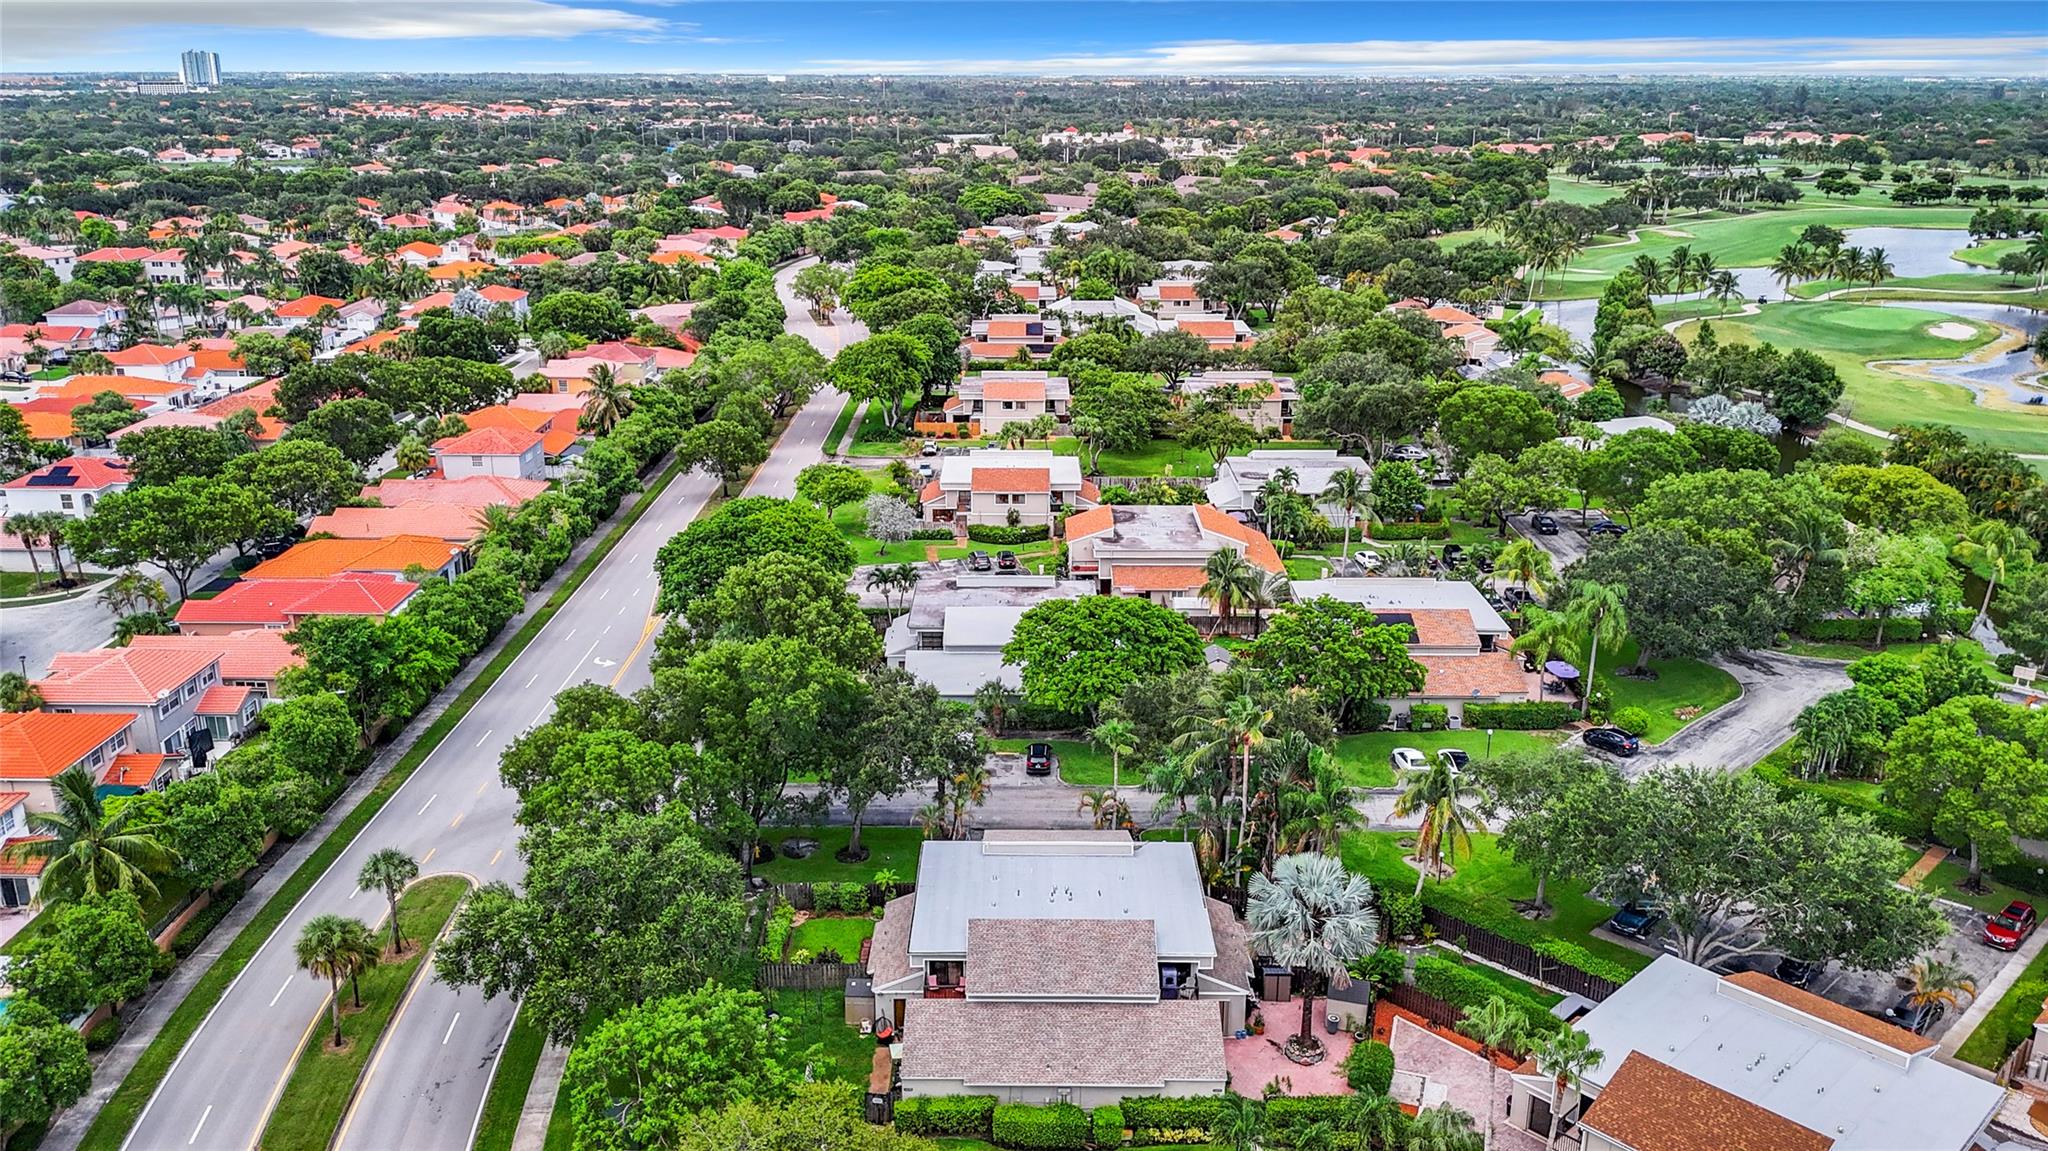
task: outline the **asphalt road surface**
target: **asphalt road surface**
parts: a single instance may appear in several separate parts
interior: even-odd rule
[[[716,480],[694,473],[678,477],[296,906],[211,1011],[145,1109],[125,1146],[133,1149],[251,1148],[257,1143],[302,1044],[325,1019],[327,984],[296,968],[292,945],[308,919],[334,912],[381,924],[386,907],[378,893],[358,891],[354,879],[368,854],[393,845],[422,860],[422,875],[459,874],[479,883],[521,878],[515,796],[497,777],[498,756],[517,735],[547,717],[554,694],[579,682],[607,683],[629,691],[646,683],[655,630],[653,557],[660,545],[694,519],[715,491]],[[371,1062],[335,1145],[353,1151],[462,1151],[468,1147],[516,1004],[422,978],[407,995]],[[823,441],[845,398],[824,390],[797,412],[747,494],[791,495],[797,470],[821,458]],[[830,353],[866,333],[856,322],[819,326],[787,291],[797,264],[777,274],[777,287],[791,313],[789,328]]]

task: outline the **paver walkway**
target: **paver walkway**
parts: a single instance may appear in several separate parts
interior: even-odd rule
[[[1923,854],[1899,879],[1900,886],[1917,887],[1941,863],[1947,859],[1949,853],[1947,848],[1939,846],[1930,846]]]

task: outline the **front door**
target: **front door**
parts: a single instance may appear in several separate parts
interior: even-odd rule
[[[893,1013],[893,1023],[897,1033],[900,1037],[904,1023],[906,998],[900,997],[894,1000]]]

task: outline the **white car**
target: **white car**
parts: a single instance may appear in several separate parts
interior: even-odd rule
[[[1369,571],[1379,569],[1383,563],[1381,556],[1375,551],[1367,550],[1356,550],[1351,553],[1350,558],[1364,569]]]
[[[938,443],[932,439],[926,439],[923,443],[921,449],[921,455],[928,457],[937,456],[940,451]]]
[[[1396,747],[1390,754],[1390,764],[1396,772],[1400,772],[1425,769],[1428,765],[1428,760],[1421,750],[1408,747]]]
[[[929,480],[935,476],[935,467],[930,461],[919,461],[915,467],[916,474],[922,479]]]
[[[1431,453],[1421,445],[1404,443],[1396,446],[1389,451],[1388,455],[1390,459],[1407,462],[1419,462],[1431,459]]]

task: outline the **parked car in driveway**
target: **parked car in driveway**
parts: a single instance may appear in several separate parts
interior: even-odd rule
[[[1632,757],[1641,751],[1641,742],[1637,737],[1621,729],[1612,727],[1588,729],[1583,738],[1589,748],[1624,757]]]
[[[1019,564],[1018,558],[1014,552],[1009,550],[1001,550],[996,553],[996,565],[999,570],[1008,572],[1018,570]]]
[[[1632,900],[1626,903],[1609,919],[1607,927],[1618,934],[1637,939],[1647,938],[1665,917],[1663,909],[1652,903]]]
[[[1560,530],[1557,520],[1551,515],[1547,513],[1538,513],[1530,517],[1530,524],[1537,534],[1549,536],[1559,534]]]
[[[1613,536],[1618,537],[1626,534],[1630,529],[1626,526],[1607,519],[1594,522],[1587,530],[1590,536]]]
[[[1924,1035],[1945,1015],[1945,1006],[1937,1002],[1916,1004],[1909,992],[1882,1013],[1886,1021],[1919,1035]]]
[[[2013,951],[2039,926],[2035,908],[2027,901],[2013,900],[2000,912],[1986,919],[1982,928],[1982,938],[1985,943],[2002,950]]]
[[[1426,756],[1418,749],[1407,747],[1396,747],[1390,754],[1390,764],[1396,772],[1423,769],[1428,763]]]
[[[1772,972],[1774,978],[1791,986],[1804,989],[1808,987],[1824,966],[1824,963],[1801,960],[1786,955],[1779,960]]]
[[[921,455],[927,457],[937,456],[940,451],[939,446],[935,440],[931,439],[927,439],[923,441],[921,449]]]
[[[1404,443],[1395,446],[1388,453],[1388,459],[1412,463],[1428,460],[1432,457],[1427,449],[1417,444]]]
[[[1026,773],[1033,776],[1049,776],[1054,769],[1055,759],[1050,743],[1035,742],[1028,745],[1026,755]]]
[[[967,560],[971,571],[984,572],[993,570],[993,562],[988,552],[981,550],[974,550],[970,554]]]

